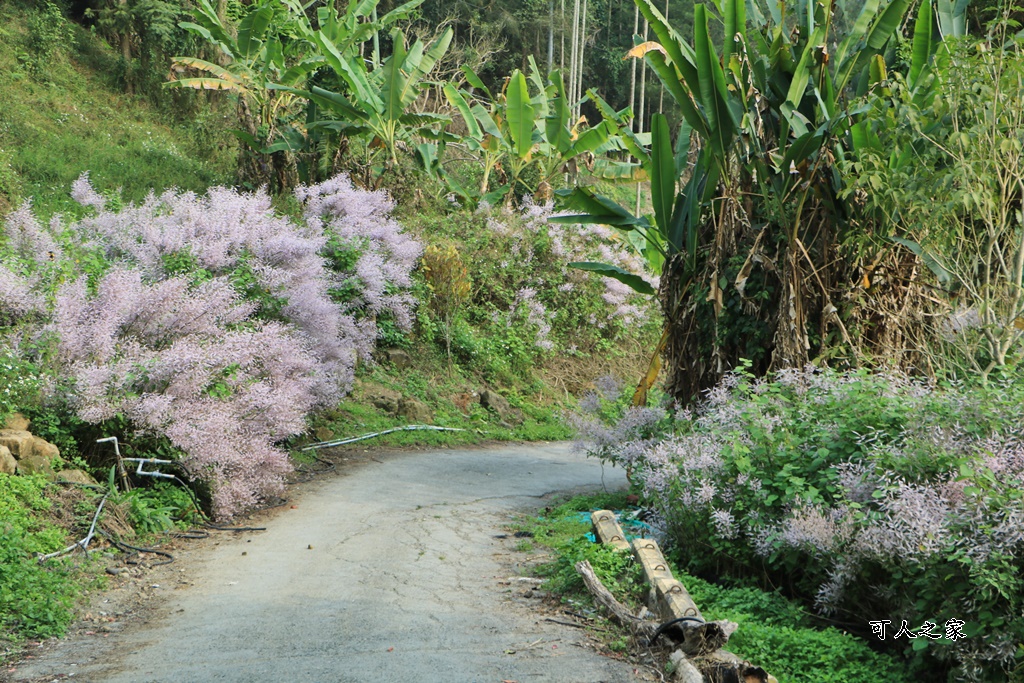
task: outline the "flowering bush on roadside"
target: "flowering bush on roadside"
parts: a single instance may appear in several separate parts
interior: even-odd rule
[[[301,223],[276,215],[265,192],[247,194],[216,187],[203,196],[173,190],[121,208],[97,193],[84,176],[73,185],[73,197],[91,210],[88,216],[63,228],[58,222],[45,231],[26,208],[14,213],[6,223],[7,242],[0,270],[0,314],[23,316],[51,299],[49,331],[54,336],[60,373],[69,380],[70,401],[81,419],[95,424],[125,417],[141,432],[166,438],[179,454],[181,464],[191,477],[209,484],[215,514],[226,518],[281,490],[284,474],[291,470],[286,453],[274,444],[303,431],[308,411],[338,399],[350,388],[357,359],[368,359],[377,336],[376,316],[391,315],[399,326],[409,324],[411,300],[405,290],[420,249],[388,215],[392,205],[384,194],[356,191],[344,177],[297,191],[307,218]]]
[[[610,428],[580,417],[587,450],[627,467],[661,517],[669,539],[695,571],[757,576],[805,595],[818,611],[859,628],[870,638],[869,621],[889,619],[895,630],[904,618],[915,629],[926,622],[943,624],[954,618],[965,622],[963,639],[917,637],[912,643],[921,667],[954,666],[957,679],[996,680],[1015,664],[1024,630],[1024,432],[1020,419],[1024,387],[1020,382],[977,387],[942,386],[892,375],[810,369],[780,371],[771,381],[754,379],[740,370],[727,376],[696,409],[678,411],[671,425],[654,434],[635,425],[657,425],[653,416],[643,420],[634,408]]]
[[[657,278],[645,271],[644,262],[635,255],[617,233],[605,227],[549,224],[553,209],[552,203],[538,204],[527,198],[520,209],[482,207],[466,223],[454,226],[444,222],[429,227],[432,235],[457,239],[463,246],[463,259],[475,282],[465,324],[453,334],[452,351],[456,357],[479,359],[491,375],[521,375],[555,356],[584,358],[598,351],[615,348],[626,338],[644,336],[657,324],[656,307],[651,297],[640,296],[617,281],[570,267],[572,261],[606,261],[646,278],[657,287]]]

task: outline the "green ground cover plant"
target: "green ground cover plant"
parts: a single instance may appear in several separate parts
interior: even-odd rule
[[[1005,680],[1019,664],[1021,585],[1022,458],[1019,413],[1022,385],[1018,377],[976,386],[931,383],[900,376],[812,369],[777,372],[772,379],[758,380],[741,370],[730,375],[697,408],[677,411],[630,408],[610,427],[595,416],[580,419],[581,437],[592,454],[628,467],[635,483],[659,514],[664,532],[682,567],[701,576],[725,576],[776,586],[851,631],[871,639],[872,621],[891,620],[893,627],[883,645],[911,661],[915,675],[972,680]],[[904,619],[913,631],[930,622],[937,637],[893,638]],[[947,630],[957,621],[963,632]],[[598,396],[584,407],[604,402]]]
[[[877,652],[865,640],[827,625],[796,602],[785,598],[778,591],[768,591],[746,582],[716,583],[682,572],[673,566],[673,572],[686,587],[707,619],[726,619],[740,624],[727,646],[730,651],[764,668],[784,683],[809,683],[823,681],[830,683],[903,683],[914,678],[904,662],[891,655]],[[554,553],[554,559],[536,568],[537,575],[548,578],[544,586],[566,600],[589,600],[589,595],[574,567],[577,562],[587,559],[607,588],[620,600],[637,608],[645,602],[647,589],[640,566],[628,552],[619,552],[594,542],[586,513],[600,509],[616,509],[628,514],[637,510],[627,503],[627,492],[610,494],[583,495],[547,509],[516,526],[516,530],[530,532],[535,543],[550,548]],[[625,637],[617,633],[608,641],[611,649],[628,649],[620,641]]]
[[[80,590],[81,578],[69,560],[53,561],[42,567],[35,555],[53,552],[68,544],[68,533],[47,520],[46,515],[52,504],[45,492],[49,484],[43,476],[13,476],[0,473],[0,586],[0,642],[28,638],[44,638],[62,634],[73,617],[73,608]]]
[[[56,3],[44,2],[39,9],[14,2],[0,5],[0,69],[4,74],[4,106],[0,114],[0,214],[32,198],[37,214],[46,220],[57,211],[77,215],[78,209],[66,190],[74,180],[87,170],[100,191],[138,202],[151,191],[174,187],[198,191],[231,178],[234,161],[233,143],[209,143],[210,131],[223,127],[222,115],[203,101],[189,122],[174,123],[181,119],[120,91],[119,84],[107,78],[116,70],[116,59],[96,36],[65,18]],[[58,45],[62,48],[47,47],[47,54],[39,55],[40,46]],[[51,34],[57,31],[63,37],[57,42]]]

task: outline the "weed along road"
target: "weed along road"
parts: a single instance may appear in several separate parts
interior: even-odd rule
[[[499,683],[503,681],[573,683],[634,682],[631,666],[599,655],[586,643],[583,631],[547,621],[519,596],[523,589],[507,582],[520,556],[502,536],[510,515],[543,505],[543,498],[550,493],[623,488],[625,474],[573,453],[563,444],[381,454],[365,464],[290,489],[288,505],[262,522],[267,531],[219,535],[220,543],[207,542],[178,551],[190,585],[153,588],[161,596],[149,602],[145,620],[106,637],[81,634],[48,648],[13,672],[14,681],[72,680],[114,683],[299,682],[338,683]]]

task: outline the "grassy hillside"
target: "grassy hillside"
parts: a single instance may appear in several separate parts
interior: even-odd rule
[[[222,112],[231,112],[225,101],[218,109],[190,92],[195,121],[175,123],[173,117],[137,97],[124,94],[117,85],[118,58],[99,37],[65,19],[12,3],[1,3],[0,8],[0,72],[6,74],[0,91],[4,105],[0,109],[0,215],[29,197],[41,216],[77,210],[67,193],[71,182],[87,170],[100,192],[120,192],[125,201],[142,199],[150,190],[171,187],[201,191],[212,184],[229,183],[233,174],[234,153],[230,136],[216,134],[225,129]]]

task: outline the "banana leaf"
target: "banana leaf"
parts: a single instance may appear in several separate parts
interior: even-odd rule
[[[613,265],[595,262],[570,262],[568,267],[595,273],[602,276],[612,278],[628,286],[635,291],[639,293],[654,296],[656,292],[652,285],[640,276]]]

